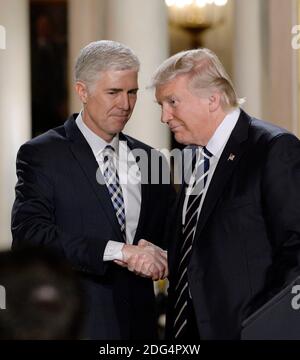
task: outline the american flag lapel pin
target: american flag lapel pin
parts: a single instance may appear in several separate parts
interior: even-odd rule
[[[235,155],[232,153],[231,152],[228,158],[228,161],[233,161],[235,159]]]

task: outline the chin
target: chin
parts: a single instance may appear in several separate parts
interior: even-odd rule
[[[121,123],[123,124],[118,124],[111,129],[114,134],[115,132],[115,134],[120,132],[123,131],[124,127],[125,127],[126,123]]]
[[[120,120],[122,121],[119,120],[116,124],[115,122],[115,129],[118,131],[122,131],[126,125],[128,121],[128,119],[124,120]]]
[[[183,136],[180,136],[180,134],[175,134],[174,136],[177,142],[184,145],[188,145],[190,143],[185,140]]]

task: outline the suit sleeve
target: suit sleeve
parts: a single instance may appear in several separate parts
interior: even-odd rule
[[[52,175],[50,156],[46,154],[37,146],[26,144],[19,149],[16,166],[17,172],[16,198],[13,206],[12,215],[12,221],[13,249],[22,247],[35,246],[46,247],[61,256],[67,258],[68,262],[78,271],[100,275],[104,275],[108,265],[103,262],[103,256],[106,244],[96,239],[87,239],[81,236],[77,236],[71,235],[63,231],[57,225],[55,219],[55,187]]]
[[[167,161],[163,155],[162,162],[160,170],[160,174],[167,174],[166,178],[169,180],[170,178],[170,183],[165,183],[162,175],[161,182],[161,188],[163,192],[162,196],[159,200],[160,204],[158,208],[164,207],[162,211],[162,215],[164,219],[164,225],[161,230],[162,234],[161,241],[158,245],[162,248],[166,250],[169,248],[169,244],[168,244],[170,236],[171,225],[171,221],[173,220],[172,216],[174,208],[176,197],[176,192],[173,183],[171,179],[171,171],[170,166]]]
[[[272,244],[273,254],[273,263],[267,275],[267,287],[268,299],[289,283],[300,274],[300,141],[294,136],[290,134],[284,134],[273,139],[270,150],[268,154],[263,176],[262,186],[263,208],[265,220],[269,231]]]

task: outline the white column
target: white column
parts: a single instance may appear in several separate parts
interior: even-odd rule
[[[246,97],[246,102],[242,107],[252,115],[258,117],[262,117],[263,89],[262,77],[263,75],[262,65],[262,42],[261,13],[261,0],[235,0],[234,7],[234,36],[235,40],[234,45],[234,81],[237,92],[240,97]]]
[[[152,75],[157,66],[168,57],[167,12],[164,0],[153,0],[149,1],[143,0],[108,0],[106,4],[107,8],[106,19],[106,38],[121,42],[133,49],[141,61],[141,69],[139,77],[139,92],[137,104],[132,117],[126,127],[125,132],[128,134],[157,148],[169,148],[170,137],[168,128],[160,123],[160,111],[158,105],[154,103],[154,95],[152,90],[145,89],[149,84]]]
[[[69,55],[69,112],[71,113],[80,111],[81,105],[74,91],[73,71],[75,62],[81,48],[88,44],[89,42],[99,40],[103,38],[104,30],[104,19],[105,15],[104,2],[103,0],[68,0],[68,33]]]
[[[269,0],[269,49],[270,53],[269,58],[269,76],[270,80],[269,87],[269,97],[270,119],[275,123],[282,127],[286,128],[299,136],[300,132],[299,116],[297,113],[299,105],[297,95],[298,88],[297,79],[297,56],[300,51],[292,48],[291,43],[293,35],[291,31],[294,25],[299,24],[297,17],[297,4],[295,0],[286,1],[274,0]]]
[[[14,187],[16,182],[15,169],[15,160],[17,151],[21,144],[29,139],[31,126],[30,97],[29,30],[29,6],[27,0],[0,0],[0,25],[4,26],[6,30],[6,49],[0,50],[0,157],[0,248],[4,248],[10,246],[11,241],[10,224],[10,219],[11,209],[14,198]]]

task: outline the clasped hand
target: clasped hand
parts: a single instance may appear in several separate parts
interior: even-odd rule
[[[126,267],[137,275],[150,278],[153,280],[165,279],[168,275],[167,256],[167,252],[163,250],[159,247],[143,239],[141,239],[137,245],[133,245],[125,244],[122,249],[123,257],[123,261],[114,260],[115,263],[121,266]]]

